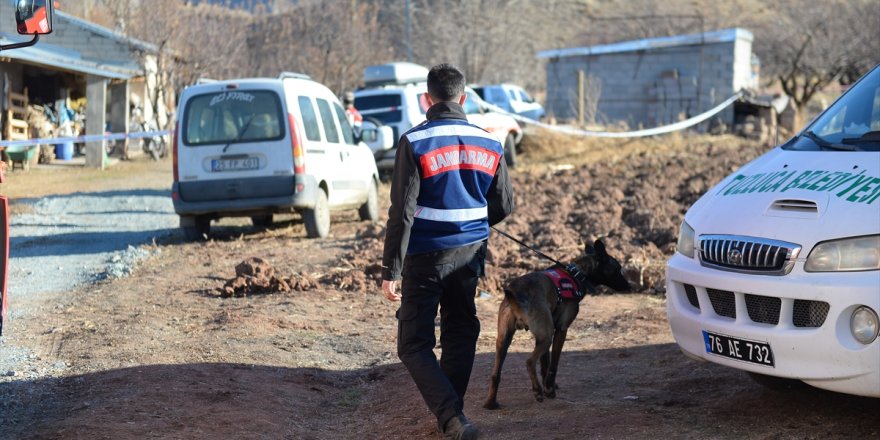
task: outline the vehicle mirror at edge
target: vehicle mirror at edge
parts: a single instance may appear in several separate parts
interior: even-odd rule
[[[54,11],[51,0],[15,0],[15,16],[17,27],[17,32],[22,35],[43,35],[52,33]]]

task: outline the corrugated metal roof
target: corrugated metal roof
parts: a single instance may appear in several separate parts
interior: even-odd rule
[[[748,30],[741,28],[728,29],[692,34],[635,40],[595,46],[570,48],[542,51],[537,54],[537,58],[559,58],[577,56],[583,56],[640,51],[672,47],[705,44],[732,42],[738,39],[742,39],[750,42],[753,41],[753,34]]]
[[[0,52],[0,57],[8,58],[33,64],[81,73],[90,74],[113,79],[128,79],[139,76],[143,76],[144,72],[140,66],[131,64],[120,64],[104,63],[82,59],[79,52],[43,43],[38,43],[33,46]],[[12,40],[7,33],[0,33],[0,44],[7,44],[15,42],[21,42],[21,38],[17,36]]]

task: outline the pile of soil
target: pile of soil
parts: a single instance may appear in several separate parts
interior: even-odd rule
[[[280,278],[275,275],[275,268],[263,258],[251,257],[235,266],[236,277],[229,280],[220,288],[214,290],[220,297],[241,297],[259,294],[266,294],[296,291],[304,291],[316,288],[318,284],[314,279],[305,274],[288,278]]]

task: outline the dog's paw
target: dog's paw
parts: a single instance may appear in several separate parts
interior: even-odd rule
[[[543,402],[544,398],[544,393],[542,392],[537,392],[536,391],[535,396],[536,401],[541,402]]]
[[[556,390],[554,389],[549,389],[544,391],[546,392],[544,393],[547,398],[552,399],[556,398]]]
[[[497,401],[493,400],[484,403],[483,407],[486,409],[491,410],[495,410],[501,408],[501,404],[500,406]]]

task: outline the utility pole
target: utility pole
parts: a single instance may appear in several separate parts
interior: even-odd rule
[[[407,61],[412,62],[413,58],[411,40],[411,0],[405,0],[405,11],[406,15],[405,30],[405,38]]]

